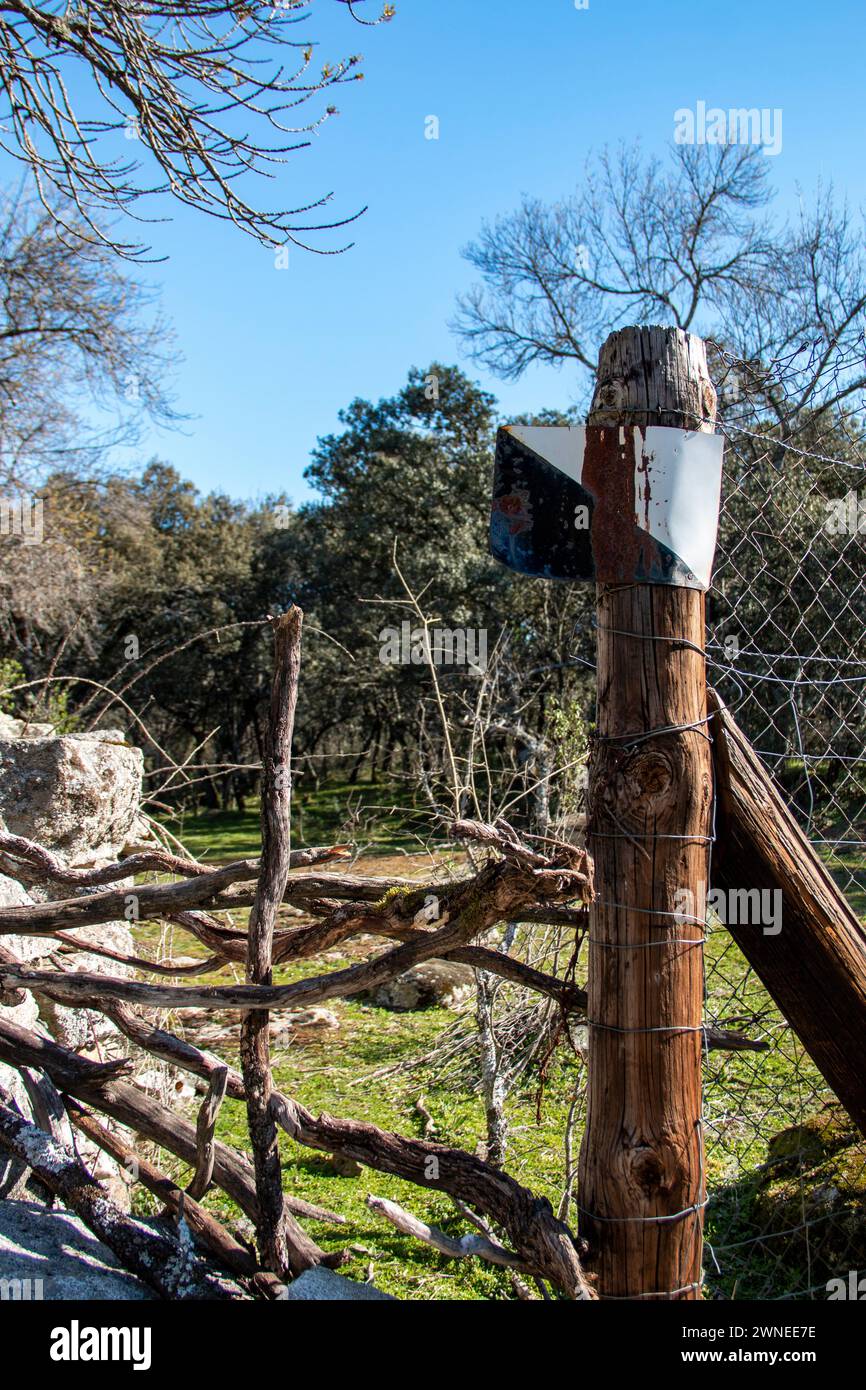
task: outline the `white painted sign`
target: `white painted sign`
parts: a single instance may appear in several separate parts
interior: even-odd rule
[[[520,572],[556,578],[626,582],[632,579],[704,589],[709,585],[717,534],[724,442],[721,435],[659,426],[511,427],[499,430],[491,532],[493,554]]]

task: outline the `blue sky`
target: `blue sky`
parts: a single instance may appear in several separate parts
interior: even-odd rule
[[[647,151],[661,154],[672,139],[674,110],[702,99],[711,105],[783,109],[783,152],[770,160],[782,207],[791,206],[798,183],[808,195],[822,177],[857,206],[864,204],[862,59],[866,29],[862,0],[836,0],[824,7],[801,0],[728,0],[721,6],[682,0],[592,0],[580,11],[572,0],[397,0],[397,17],[376,29],[356,27],[339,6],[317,0],[308,35],[321,41],[321,61],[362,51],[365,78],[337,95],[341,114],[285,167],[262,201],[296,205],[334,189],[334,215],[348,215],[366,203],[370,211],[351,229],[356,245],[342,257],[318,257],[293,248],[288,270],[275,270],[273,255],[224,224],[177,208],[173,222],[152,228],[153,247],[170,260],[148,270],[184,354],[175,379],[178,407],[193,416],[181,433],[150,433],[136,456],[167,458],[200,487],[251,498],[283,489],[297,502],[310,493],[301,475],[317,437],[337,428],[337,411],[356,396],[376,398],[396,392],[412,365],[456,361],[498,396],[506,412],[570,404],[577,392],[571,371],[533,370],[518,383],[501,383],[471,363],[448,327],[456,293],[474,278],[459,252],[485,219],[512,210],[524,192],[554,201],[574,189],[589,152],[639,136]],[[440,139],[424,139],[425,117],[439,116]]]

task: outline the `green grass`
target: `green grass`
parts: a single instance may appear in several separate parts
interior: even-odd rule
[[[760,1239],[769,1228],[762,1183],[769,1142],[777,1133],[819,1111],[830,1093],[724,929],[712,930],[706,950],[708,1015],[727,1026],[769,1039],[772,1049],[764,1053],[713,1051],[705,1062],[706,1175],[712,1198],[707,1214],[707,1234],[717,1251],[721,1272],[708,1265],[708,1292],[714,1296],[749,1298],[791,1296],[810,1287],[810,1272],[800,1244]],[[356,1001],[336,1000],[326,1006],[339,1018],[339,1029],[302,1029],[291,1044],[274,1050],[276,1084],[312,1110],[365,1121],[420,1138],[424,1128],[415,1104],[421,1095],[436,1122],[436,1140],[473,1152],[485,1133],[483,1106],[463,1076],[432,1074],[428,1066],[395,1072],[397,1065],[417,1062],[456,1019],[452,1012],[434,1010],[398,1015]],[[338,1175],[327,1156],[300,1146],[281,1136],[285,1190],[346,1216],[346,1226],[309,1223],[310,1234],[327,1250],[348,1250],[351,1258],[342,1271],[361,1280],[370,1273],[379,1287],[406,1300],[513,1299],[508,1276],[476,1260],[451,1261],[395,1231],[365,1206],[367,1193],[390,1198],[454,1235],[470,1229],[446,1197],[368,1169],[355,1179]],[[581,1061],[562,1048],[549,1069],[539,1107],[535,1080],[509,1097],[508,1173],[558,1206],[564,1180],[563,1142],[569,1105],[581,1078]],[[394,788],[334,786],[307,794],[300,819],[306,844],[338,841],[347,828],[346,799],[354,796],[353,836],[362,825],[373,854],[416,847],[412,825],[398,809]],[[173,829],[198,856],[221,860],[258,852],[258,808],[244,813],[201,813]],[[342,967],[358,960],[354,945],[323,960],[307,960],[276,971],[278,983]],[[864,910],[864,858],[834,856],[833,867],[858,910]],[[219,1120],[219,1137],[248,1151],[244,1106],[226,1101]],[[171,952],[199,956],[205,951],[185,934],[177,932]],[[239,1217],[231,1203],[215,1190],[206,1203],[230,1221]],[[155,924],[140,924],[141,945],[155,947],[162,931]],[[195,983],[226,982],[226,971]],[[237,1066],[236,1046],[225,1054]]]
[[[418,805],[413,795],[398,783],[358,783],[330,783],[319,788],[301,788],[294,798],[292,825],[293,844],[309,846],[348,841],[376,852],[417,851],[430,829],[429,809]],[[198,858],[222,861],[256,855],[260,845],[259,800],[251,798],[242,813],[236,810],[203,810],[162,817],[162,823]]]
[[[484,1133],[484,1114],[479,1099],[445,1083],[429,1085],[417,1076],[391,1076],[366,1083],[369,1073],[418,1056],[454,1018],[439,1009],[411,1015],[397,1015],[347,1002],[340,1009],[340,1036],[297,1046],[275,1058],[275,1079],[280,1088],[298,1097],[314,1112],[325,1110],[421,1139],[424,1125],[415,1105],[420,1095],[436,1123],[436,1141],[473,1151]],[[341,1177],[334,1172],[328,1156],[287,1142],[283,1143],[285,1190],[345,1215],[347,1226],[309,1226],[316,1239],[327,1249],[338,1250],[360,1246],[342,1272],[363,1280],[370,1266],[377,1286],[404,1299],[466,1300],[513,1297],[507,1276],[475,1260],[449,1261],[415,1241],[402,1236],[369,1210],[364,1202],[368,1192],[394,1200],[423,1219],[457,1236],[470,1229],[447,1197],[366,1168],[358,1178]],[[549,1098],[541,1126],[537,1124],[529,1097],[521,1098],[512,1109],[513,1139],[508,1170],[556,1200],[566,1088],[561,1083]],[[224,1138],[245,1147],[246,1119],[240,1105],[224,1117]]]
[[[467,1094],[461,1085],[419,1074],[391,1075],[370,1080],[371,1074],[418,1058],[454,1020],[454,1013],[438,1009],[399,1015],[352,1001],[330,1001],[327,1007],[340,1017],[340,1030],[305,1030],[304,1038],[289,1047],[273,1048],[275,1084],[311,1109],[373,1123],[411,1137],[423,1138],[424,1124],[415,1104],[421,1096],[436,1125],[435,1141],[473,1151],[485,1132],[483,1108],[477,1095]],[[414,1240],[400,1235],[365,1205],[368,1192],[394,1200],[423,1219],[457,1236],[471,1229],[446,1196],[366,1168],[359,1177],[339,1176],[327,1155],[296,1144],[281,1135],[285,1191],[345,1216],[345,1226],[304,1221],[305,1228],[328,1251],[349,1251],[350,1259],[340,1271],[362,1281],[370,1272],[379,1288],[408,1300],[494,1300],[514,1297],[507,1275],[476,1260],[448,1260]],[[562,1142],[568,1106],[577,1073],[576,1064],[562,1058],[547,1083],[539,1124],[532,1093],[517,1094],[509,1108],[512,1129],[508,1173],[557,1203],[563,1168]],[[227,1100],[220,1114],[217,1136],[242,1150],[249,1151],[244,1105]],[[231,1223],[239,1215],[232,1202],[216,1190],[206,1198],[207,1207]],[[306,970],[279,971],[280,983],[316,968],[309,961]],[[351,962],[346,958],[327,962],[334,970]],[[190,1171],[177,1164],[175,1171],[185,1181]],[[237,1066],[236,1052],[229,1048],[224,1055]]]
[[[854,910],[861,918],[866,917],[866,844],[861,851],[858,847],[835,848],[823,851],[822,856],[838,886],[845,894]]]
[[[419,1059],[455,1021],[455,1013],[440,1008],[400,1015],[352,1000],[331,1000],[326,1007],[339,1017],[340,1029],[304,1029],[293,1046],[273,1049],[275,1084],[311,1109],[374,1123],[412,1137],[423,1137],[423,1122],[415,1106],[421,1095],[436,1124],[435,1140],[473,1152],[486,1135],[482,1099],[454,1079],[432,1078],[423,1070],[371,1078],[371,1074]],[[475,1259],[452,1261],[396,1231],[365,1206],[368,1192],[395,1200],[421,1218],[455,1235],[470,1229],[447,1197],[366,1168],[357,1179],[339,1176],[326,1155],[293,1143],[284,1134],[281,1138],[285,1191],[345,1216],[345,1226],[306,1223],[311,1234],[326,1250],[348,1250],[351,1258],[341,1271],[362,1280],[371,1268],[377,1286],[404,1299],[435,1300],[505,1299],[514,1297],[507,1274]],[[511,1131],[507,1171],[557,1205],[564,1171],[563,1136],[580,1063],[564,1054],[556,1060],[546,1080],[539,1122],[534,1088],[512,1095],[509,1107]],[[198,857],[219,861],[258,853],[258,810],[251,807],[247,812],[209,812],[168,823],[172,831]],[[418,849],[417,839],[393,806],[393,788],[366,787],[361,811],[371,816],[383,805],[389,813],[364,841],[376,853]],[[358,799],[357,788],[333,787],[309,797],[303,818],[308,843],[329,843],[344,829],[346,796]],[[201,958],[208,953],[194,938],[149,921],[135,928],[140,947]],[[275,971],[276,984],[356,963],[359,957],[328,952],[328,959],[299,961]],[[218,1137],[248,1152],[249,1144],[244,1106],[227,1100],[221,1109]],[[240,1215],[232,1202],[214,1189],[205,1204],[230,1222]],[[226,983],[226,971],[194,979],[195,984]],[[181,1181],[188,1179],[188,1170],[178,1163],[173,1170]],[[238,1066],[237,1048],[228,1048],[225,1058]],[[183,1029],[181,1010],[171,1019],[171,1026]],[[245,914],[235,913],[236,925],[243,925]],[[141,1210],[151,1209],[145,1197]]]

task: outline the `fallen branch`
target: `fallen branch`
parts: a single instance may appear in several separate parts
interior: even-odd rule
[[[0,983],[0,1006],[7,1007],[17,1007],[24,1003],[27,996],[25,990],[17,987],[7,987]],[[0,966],[7,965],[17,965],[21,963],[11,951],[0,942]]]
[[[5,1019],[0,1019],[0,1060],[14,1067],[29,1066],[45,1071],[64,1095],[73,1097],[106,1114],[175,1155],[194,1169],[197,1152],[195,1127],[120,1076],[132,1066],[129,1062],[95,1063]],[[253,1170],[248,1160],[220,1141],[215,1139],[213,1179],[255,1225],[258,1213]],[[296,1198],[284,1196],[286,1212],[297,1228],[297,1237],[311,1263],[341,1263],[342,1256],[327,1256],[294,1222],[295,1215],[342,1225],[345,1218]]]
[[[212,866],[158,849],[139,851],[113,863],[91,868],[68,867],[58,856],[36,842],[0,830],[0,856],[15,860],[13,874],[19,881],[33,883],[46,880],[77,887],[93,887],[114,882],[147,872],[168,873],[187,877],[204,876],[212,872]],[[352,852],[349,845],[310,848],[293,851],[290,860],[291,869],[310,866],[347,857]],[[227,867],[245,867],[244,877],[255,879],[259,871],[259,860],[249,859]]]
[[[321,1114],[318,1119],[302,1105],[277,1091],[270,1097],[273,1117],[296,1142],[403,1178],[418,1185],[447,1192],[459,1203],[477,1208],[507,1231],[520,1259],[573,1298],[593,1297],[582,1275],[576,1246],[568,1228],[555,1218],[548,1200],[536,1196],[508,1176],[461,1150],[395,1135],[371,1125]],[[130,1086],[95,1090],[93,1104],[192,1163],[195,1143],[187,1124],[186,1135],[165,1120],[175,1118],[150,1101],[140,1107],[129,1099]],[[224,1064],[189,1042],[140,1020],[127,1009],[113,1008],[108,1016],[139,1046],[163,1060],[207,1080]],[[0,1061],[19,1057],[59,1073],[55,1078],[66,1092],[85,1094],[87,1087],[77,1066],[84,1060],[13,1025],[0,1021]],[[225,1150],[232,1166],[226,1172],[222,1145],[215,1144],[215,1180],[249,1214],[256,1209],[248,1162]],[[225,1094],[235,1100],[245,1100],[243,1078],[236,1070],[228,1068]],[[85,1063],[84,1078],[95,1064]],[[9,1038],[17,1045],[11,1051]]]
[[[197,1300],[230,1299],[238,1296],[237,1289],[203,1268],[188,1246],[150,1230],[125,1215],[110,1199],[73,1153],[11,1109],[9,1094],[0,1089],[0,1145],[30,1168],[45,1186],[79,1217],[92,1232],[117,1255],[123,1266],[139,1277],[164,1298],[174,1300]]]
[[[80,940],[63,932],[58,932],[53,935],[68,950],[56,952],[58,956],[68,955],[70,950],[77,953],[81,952],[112,960],[129,968],[166,976],[194,976],[211,973],[227,962],[223,956],[212,956],[208,958],[196,960],[190,959],[155,962],[139,957],[127,955],[89,941]]]
[[[437,1228],[429,1225],[392,1201],[370,1194],[366,1200],[366,1205],[373,1211],[382,1216],[403,1234],[411,1236],[429,1245],[449,1258],[477,1257],[492,1263],[526,1273],[532,1272],[519,1257],[496,1242],[482,1235],[467,1234],[459,1238],[451,1238]]]
[[[539,1197],[505,1174],[466,1152],[428,1141],[408,1139],[367,1123],[336,1118],[324,1113],[316,1117],[298,1103],[276,1093],[271,1101],[275,1115],[290,1136],[298,1142],[402,1178],[423,1187],[444,1192],[485,1214],[506,1232],[519,1258],[536,1274],[550,1281],[572,1299],[591,1299],[595,1296],[584,1277],[575,1240],[568,1228],[556,1218],[547,1199]]]
[[[504,860],[488,864],[473,878],[452,886],[440,897],[441,925],[437,930],[417,932],[406,943],[369,962],[281,986],[259,985],[194,986],[178,987],[142,983],[86,973],[67,974],[32,970],[0,963],[0,986],[7,988],[23,985],[34,990],[49,989],[65,1002],[98,1009],[104,1001],[130,1002],[149,1008],[170,1009],[227,1007],[241,1010],[280,1009],[321,1002],[329,998],[350,996],[375,987],[424,960],[449,954],[502,920],[519,919],[521,907],[539,899],[588,901],[592,893],[591,870],[585,852],[571,848],[567,862],[546,861],[548,867],[527,869]],[[393,925],[411,928],[427,894],[414,889],[393,894],[381,911]],[[30,913],[31,908],[9,910]]]
[[[135,1180],[157,1197],[172,1213],[179,1213],[182,1206],[183,1217],[195,1239],[235,1276],[249,1281],[262,1293],[271,1298],[280,1298],[284,1286],[271,1275],[259,1269],[253,1254],[187,1192],[183,1191],[151,1163],[103,1126],[96,1118],[73,1100],[68,1101],[68,1115],[75,1127],[134,1176]]]
[[[707,1050],[752,1051],[756,1052],[769,1050],[770,1044],[763,1040],[753,1040],[740,1032],[723,1029],[715,1025],[706,1024],[703,1026],[704,1042]]]
[[[260,862],[254,859],[234,862],[170,884],[146,884],[106,890],[78,897],[0,909],[0,934],[50,935],[57,930],[92,925],[125,917],[133,898],[139,920],[172,916],[191,908],[207,907],[219,910],[251,906],[254,900],[253,884]],[[330,896],[336,898],[375,901],[395,885],[393,880],[378,880],[354,876],[300,874],[289,880],[283,899],[286,903],[303,905],[310,900]],[[247,889],[228,892],[233,886],[245,882]],[[416,880],[404,880],[405,886],[419,888]]]
[[[74,1151],[73,1137],[67,1112],[62,1098],[50,1077],[43,1072],[27,1067],[20,1067],[18,1071],[27,1094],[34,1123],[60,1145]]]

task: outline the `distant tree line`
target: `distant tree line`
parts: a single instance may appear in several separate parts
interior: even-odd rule
[[[338,433],[320,439],[307,471],[316,499],[296,507],[283,495],[252,504],[200,493],[168,464],[153,460],[136,477],[112,471],[109,444],[132,439],[141,417],[171,418],[163,338],[148,316],[146,298],[95,243],[79,256],[69,253],[44,211],[10,200],[0,241],[0,274],[7,289],[0,313],[0,480],[5,490],[38,484],[45,511],[45,543],[0,537],[0,709],[78,723],[122,723],[147,750],[150,790],[156,801],[239,805],[256,790],[270,665],[265,615],[299,602],[307,618],[297,732],[298,767],[306,778],[379,779],[420,787],[433,808],[454,772],[468,797],[467,759],[480,760],[475,796],[499,776],[524,775],[524,809],[579,742],[592,703],[592,589],[517,578],[493,562],[486,547],[497,401],[456,367],[436,363],[413,369],[393,396],[348,404]],[[857,650],[864,628],[861,531],[841,539],[823,526],[825,499],[845,496],[862,478],[866,268],[850,214],[826,195],[793,225],[773,223],[761,153],[726,147],[676,151],[670,169],[630,151],[589,168],[574,197],[548,208],[534,201],[484,230],[467,252],[482,280],[463,302],[458,326],[473,353],[503,375],[516,376],[532,362],[571,362],[573,409],[539,415],[538,423],[573,423],[587,404],[595,356],[607,332],[626,320],[674,322],[707,336],[728,445],[718,591],[710,599],[714,632],[734,631],[741,646],[837,663]],[[800,707],[781,684],[765,737],[782,748],[798,721],[816,749],[833,733],[835,750],[854,757],[862,731],[862,707],[841,709],[828,686]],[[431,669],[416,635],[425,622],[448,633],[484,634],[486,669],[446,664]],[[117,432],[94,438],[82,399],[116,402]]]

